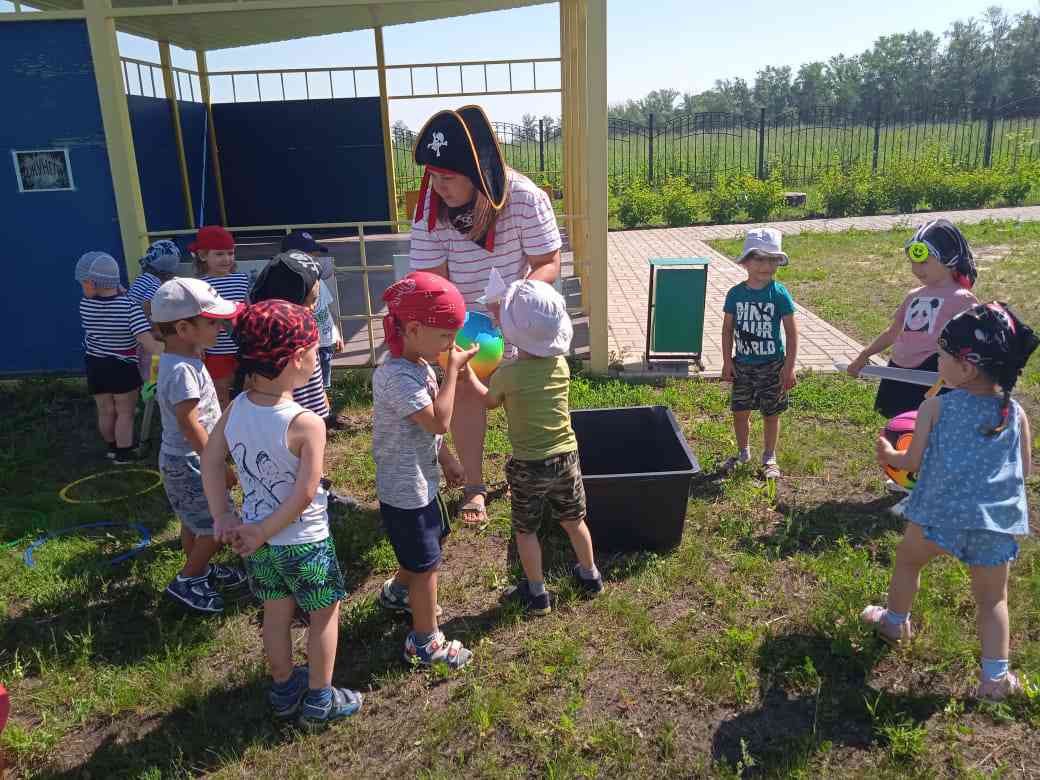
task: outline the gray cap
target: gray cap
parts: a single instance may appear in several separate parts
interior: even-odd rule
[[[193,278],[179,277],[165,282],[156,292],[151,302],[151,320],[157,323],[167,323],[199,316],[216,319],[232,319],[242,311],[243,304],[229,301],[219,296],[215,289],[205,281]]]
[[[161,273],[174,273],[182,260],[181,252],[174,241],[167,239],[162,239],[151,244],[140,263],[141,268]]]
[[[75,279],[79,282],[89,281],[102,288],[118,288],[121,283],[119,266],[116,260],[109,254],[98,251],[90,251],[81,256],[75,267]]]

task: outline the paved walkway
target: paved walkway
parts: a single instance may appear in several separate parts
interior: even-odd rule
[[[707,240],[742,237],[749,228],[769,225],[788,235],[810,232],[839,232],[851,229],[866,230],[886,230],[916,226],[936,218],[945,217],[955,223],[972,224],[991,219],[1002,220],[1040,221],[1040,206],[819,220],[613,232],[609,234],[609,346],[615,366],[622,364],[626,375],[656,376],[694,374],[694,368],[685,364],[657,364],[649,371],[645,364],[647,303],[649,280],[649,257],[706,257],[710,260],[705,318],[701,376],[718,377],[722,366],[721,335],[724,301],[727,290],[747,277],[739,266],[706,244]],[[859,343],[800,305],[796,315],[800,333],[798,368],[833,372],[835,362],[851,362],[863,348]]]

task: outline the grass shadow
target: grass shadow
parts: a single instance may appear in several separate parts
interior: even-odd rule
[[[783,518],[768,533],[744,541],[745,547],[754,547],[753,552],[760,552],[763,547],[772,551],[777,558],[786,558],[801,552],[817,553],[833,548],[842,537],[853,547],[868,543],[891,531],[901,532],[906,521],[888,510],[903,496],[886,496],[865,502],[835,500],[825,501],[803,508],[779,502],[776,508]]]

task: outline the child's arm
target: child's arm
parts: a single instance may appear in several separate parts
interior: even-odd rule
[[[272,537],[299,519],[316,495],[321,480],[326,437],[325,423],[316,415],[308,411],[298,415],[290,424],[286,436],[289,450],[298,456],[300,460],[293,492],[278,508],[260,523],[242,525],[235,531],[232,546],[235,552],[242,556],[249,556]]]
[[[504,396],[500,394],[493,394],[487,385],[486,387],[471,369],[468,372],[468,380],[472,390],[483,402],[487,409],[495,409],[502,405],[504,401]]]
[[[1021,446],[1024,478],[1029,478],[1032,474],[1033,470],[1032,465],[1032,447],[1031,432],[1028,419],[1023,409],[1019,405],[1018,409],[1020,417],[1020,442]]]
[[[197,412],[199,398],[190,398],[175,405],[174,409],[179,431],[192,446],[193,450],[197,453],[202,453],[208,443],[209,435],[199,422]]]
[[[798,335],[797,326],[794,314],[787,314],[782,319],[785,335],[785,344],[786,356],[781,381],[784,389],[789,390],[794,387],[797,381],[795,374],[798,346]]]
[[[228,449],[224,431],[229,408],[223,414],[208,436],[204,448],[200,449],[203,486],[209,509],[214,521],[214,538],[218,541],[225,542],[230,541],[230,535],[233,528],[241,524],[241,519],[233,510],[229,510],[227,498],[227,461]],[[177,406],[178,411],[187,401]]]
[[[902,307],[900,307],[889,328],[877,337],[870,345],[865,348],[847,368],[847,373],[856,378],[872,356],[881,352],[893,345],[903,328]]]
[[[724,318],[722,332],[722,350],[723,356],[722,381],[732,382],[734,379],[733,357],[734,336],[734,316],[730,313],[725,313]]]
[[[876,453],[879,464],[885,465],[915,473],[920,467],[924,452],[927,446],[929,434],[938,416],[941,403],[938,397],[925,400],[919,408],[910,447],[905,452],[896,450],[883,435],[879,436],[876,446]]]
[[[442,435],[447,433],[450,426],[459,372],[479,350],[479,345],[474,344],[469,350],[463,350],[456,346],[448,355],[444,384],[431,404],[407,417],[429,434]]]

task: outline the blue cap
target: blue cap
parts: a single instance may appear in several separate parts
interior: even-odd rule
[[[182,260],[180,250],[172,240],[163,239],[155,242],[151,245],[144,256],[140,261],[140,268],[163,273],[174,273]]]
[[[89,281],[103,288],[118,288],[121,282],[118,262],[109,254],[99,251],[90,251],[81,256],[75,267],[75,279],[79,282]]]
[[[309,253],[313,252],[328,253],[330,249],[318,243],[309,232],[297,230],[293,230],[282,239],[281,246],[281,252],[287,252],[293,250],[297,250]]]

